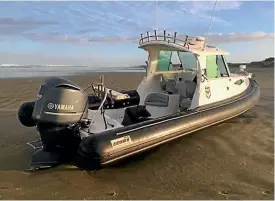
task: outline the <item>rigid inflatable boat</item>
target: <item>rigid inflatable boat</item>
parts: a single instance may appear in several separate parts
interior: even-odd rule
[[[30,166],[34,168],[48,168],[65,162],[69,160],[76,161],[77,167],[95,169],[157,146],[169,141],[240,115],[250,109],[258,102],[260,95],[260,89],[252,74],[245,71],[245,66],[241,66],[237,72],[231,73],[225,58],[228,53],[218,48],[206,44],[204,37],[187,37],[182,40],[177,38],[176,33],[172,36],[164,32],[158,35],[156,31],[151,36],[148,31],[145,36],[142,35],[138,46],[149,54],[144,77],[136,90],[124,91],[118,91],[107,88],[104,84],[104,76],[99,83],[93,83],[88,87],[94,91],[90,94],[78,85],[64,78],[48,78],[41,86],[35,101],[23,103],[19,108],[18,115],[20,122],[26,127],[36,127],[41,139],[28,143],[35,148]]]

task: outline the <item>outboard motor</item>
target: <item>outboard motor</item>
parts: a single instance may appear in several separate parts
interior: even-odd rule
[[[78,131],[80,125],[87,123],[88,109],[88,96],[84,90],[80,87],[67,79],[54,77],[48,79],[41,85],[37,95],[37,100],[34,102],[23,103],[20,107],[18,114],[19,119],[22,124],[29,127],[36,125],[38,131],[41,137],[42,147],[35,152],[33,156],[32,163],[40,166],[42,165],[51,166],[58,163],[65,158],[70,158],[76,151],[80,142],[80,139]]]
[[[82,88],[67,79],[61,78],[50,78],[43,83],[40,87],[34,107],[32,115],[33,119],[40,122],[46,122],[59,124],[64,125],[75,123],[79,121],[83,118],[87,117],[88,96],[85,91],[81,89]]]

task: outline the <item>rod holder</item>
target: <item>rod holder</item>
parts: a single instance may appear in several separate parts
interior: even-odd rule
[[[174,43],[176,43],[176,38],[177,32],[174,32]]]
[[[155,36],[155,40],[157,40],[157,30],[154,30]]]
[[[147,35],[148,41],[149,43],[149,32],[147,30]]]
[[[143,44],[143,34],[141,34],[141,41]]]
[[[188,36],[189,35],[186,35],[185,40],[185,45],[189,43],[187,43]],[[188,45],[188,47],[189,47],[189,46]]]
[[[100,77],[100,81],[103,86],[104,84],[104,75],[101,75]]]
[[[164,41],[166,41],[166,30],[164,30]]]

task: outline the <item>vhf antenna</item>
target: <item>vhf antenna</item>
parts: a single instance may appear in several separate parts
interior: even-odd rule
[[[158,30],[158,0],[155,1],[156,11],[156,28],[155,28],[157,32]]]
[[[208,28],[207,35],[206,35],[204,47],[206,46],[206,41],[207,41],[211,26],[213,17],[214,15],[215,7],[216,9],[217,0],[216,0],[214,6],[210,20],[210,22]]]

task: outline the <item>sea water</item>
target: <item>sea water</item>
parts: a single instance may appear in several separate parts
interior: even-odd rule
[[[81,75],[83,74],[95,72],[145,72],[145,69],[141,67],[137,66],[138,67],[107,67],[99,68],[87,66],[80,66],[58,65],[26,65],[6,64],[0,64],[0,79],[14,78],[35,77],[39,77],[62,76]]]

